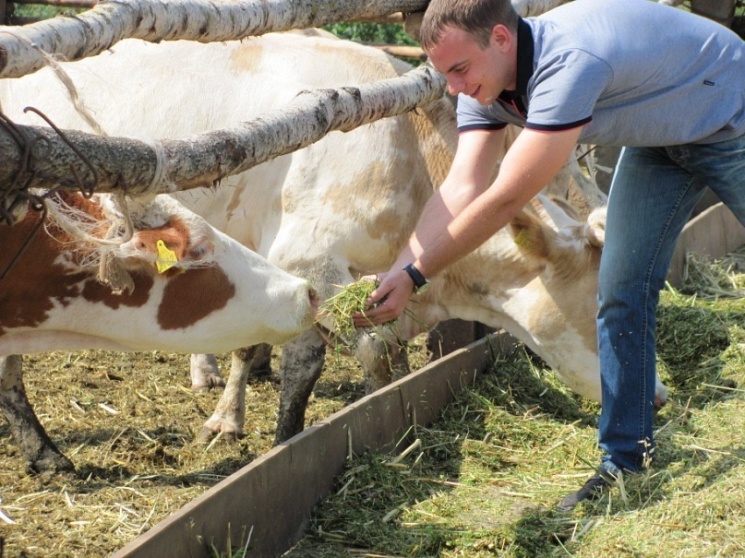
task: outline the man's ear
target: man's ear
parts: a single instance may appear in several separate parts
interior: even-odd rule
[[[491,39],[501,52],[506,52],[510,47],[513,39],[512,34],[506,26],[502,24],[497,24],[492,28]]]

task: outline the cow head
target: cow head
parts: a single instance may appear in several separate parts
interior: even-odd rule
[[[546,197],[539,197],[504,229],[495,235],[477,250],[450,267],[434,278],[430,289],[412,299],[410,308],[420,321],[403,318],[404,337],[409,337],[421,330],[421,325],[432,327],[439,321],[451,318],[478,321],[496,328],[503,328],[522,341],[544,360],[570,388],[592,399],[600,400],[599,366],[596,344],[597,280],[601,252],[604,240],[605,209],[595,209],[585,221],[580,221]]]

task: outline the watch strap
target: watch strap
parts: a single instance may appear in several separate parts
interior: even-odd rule
[[[410,277],[414,283],[415,291],[418,291],[430,283],[419,270],[415,267],[413,263],[411,263],[402,268]]]

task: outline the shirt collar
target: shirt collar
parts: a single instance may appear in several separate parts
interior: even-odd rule
[[[533,73],[533,68],[534,46],[532,33],[530,25],[522,18],[519,17],[517,33],[517,55],[516,86],[516,90],[505,90],[499,95],[499,99],[508,104],[511,104],[513,100],[520,100],[527,104],[527,97],[528,83]],[[520,109],[527,109],[526,105]]]
[[[530,25],[524,19],[520,18],[518,24],[518,40],[517,63],[516,88],[516,92],[522,96],[527,96],[528,83],[533,73],[534,42]]]

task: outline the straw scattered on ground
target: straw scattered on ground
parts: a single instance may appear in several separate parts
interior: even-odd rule
[[[86,351],[75,353],[54,352],[24,358],[25,380],[29,399],[54,442],[75,464],[78,474],[44,479],[24,473],[24,464],[6,422],[0,422],[0,531],[6,557],[49,558],[106,557],[272,447],[279,401],[279,382],[276,374],[268,378],[251,380],[247,391],[245,437],[233,444],[220,440],[208,446],[193,442],[197,433],[216,405],[222,391],[193,393],[190,386],[188,355],[160,353],[122,353],[103,351]],[[307,415],[307,425],[319,421],[365,395],[365,382],[357,362],[339,355],[327,360],[326,367],[311,397]],[[414,364],[427,360],[423,347],[415,345]],[[226,354],[219,358],[223,372],[229,368],[229,358]],[[276,370],[280,351],[276,350],[272,360]]]
[[[745,249],[732,253],[722,258],[713,260],[711,258],[693,253],[687,254],[681,291],[686,294],[694,294],[700,297],[709,298],[728,298],[745,296]]]

